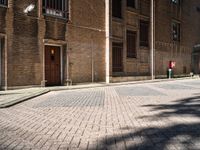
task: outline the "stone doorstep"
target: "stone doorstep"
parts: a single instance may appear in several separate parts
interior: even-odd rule
[[[40,91],[42,90],[36,92],[25,94],[23,95],[26,95],[16,99],[13,98],[12,100],[10,100],[7,102],[0,104],[0,108],[5,108],[10,107],[19,103],[23,102],[27,100],[41,95],[44,94],[49,93],[47,92],[51,91],[46,89],[44,90]]]

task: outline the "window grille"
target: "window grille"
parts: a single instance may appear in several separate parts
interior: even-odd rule
[[[127,34],[127,57],[130,58],[136,58],[136,36],[137,38],[136,34],[137,36],[136,32],[132,31],[129,31],[128,29]]]
[[[67,18],[68,10],[68,0],[43,0],[43,13],[45,14],[54,16],[63,18]]]
[[[176,41],[180,41],[180,24],[175,22],[173,22],[172,25],[172,32],[173,40]]]
[[[0,0],[0,5],[4,5],[7,6],[7,0]]]
[[[170,0],[173,2],[171,3],[178,4],[179,4],[179,0]]]

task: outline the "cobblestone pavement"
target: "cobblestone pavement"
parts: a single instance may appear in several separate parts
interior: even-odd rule
[[[37,150],[41,149],[62,150],[74,150],[78,149],[83,150],[105,149],[112,150],[155,150],[196,150],[200,149],[200,80],[186,80],[166,82],[140,84],[134,85],[126,85],[67,91],[52,92],[14,106],[10,108],[0,109],[0,149],[17,150],[22,149],[26,150],[31,149]]]

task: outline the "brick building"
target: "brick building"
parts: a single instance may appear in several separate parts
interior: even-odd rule
[[[104,81],[104,66],[105,32],[104,30],[105,26],[104,18],[105,14],[104,1],[94,0],[92,2],[83,0],[74,0],[70,1],[62,0],[51,4],[52,1],[45,0],[41,1],[35,0],[0,0],[0,24],[1,46],[1,87],[6,87],[6,88],[22,86],[55,85],[63,85],[67,79],[71,79],[74,82],[83,82]],[[36,7],[30,12],[24,14],[24,10],[30,6],[31,4]],[[95,6],[99,6],[96,9]]]
[[[19,86],[58,85],[64,85],[66,81],[71,80],[75,83],[86,82],[102,82],[109,81],[113,82],[122,81],[147,79],[150,78],[151,72],[150,42],[151,38],[150,25],[150,7],[151,5],[150,0],[115,0],[112,2],[108,0],[40,0],[0,0],[0,50],[1,56],[0,67],[0,78],[1,88],[15,88]],[[166,76],[166,73],[169,61],[176,61],[175,74],[188,74],[191,70],[191,53],[194,46],[200,43],[200,21],[199,23],[200,15],[199,10],[200,2],[193,0],[188,1],[182,0],[155,0],[155,38],[154,43],[155,51],[154,60],[156,76]]]
[[[192,1],[176,0],[154,0],[154,13],[155,17],[154,24],[154,69],[154,76],[158,77],[166,77],[170,60],[176,62],[176,66],[173,70],[175,75],[185,75],[190,73],[191,69],[191,53],[194,46],[200,42],[200,21],[199,23],[200,15],[199,9],[200,1],[190,0]],[[113,69],[111,73],[114,81],[123,80],[121,81],[145,79],[150,78],[151,70],[151,34],[150,29],[151,19],[150,12],[151,4],[150,0],[129,0],[123,1],[118,0],[112,5],[115,7],[122,9],[122,11],[113,9],[112,26],[112,59],[114,59],[111,64]],[[121,57],[116,59],[117,53],[121,53]],[[117,76],[125,76],[123,78]],[[130,41],[135,41],[134,43]]]

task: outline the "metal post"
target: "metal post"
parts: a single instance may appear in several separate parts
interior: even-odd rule
[[[94,74],[94,51],[93,53],[94,49],[94,45],[93,36],[93,32],[91,35],[91,65],[92,71],[91,69],[92,73],[92,84],[94,81],[94,77],[95,79]]]
[[[0,38],[0,89],[2,85],[2,44],[3,46],[2,42],[3,43],[2,40],[1,35]]]
[[[6,34],[4,37],[4,52],[5,52],[4,56],[5,58],[4,57],[5,69],[5,90],[9,89],[8,88],[8,38]]]
[[[155,43],[154,34],[154,18],[155,20],[154,16],[155,18],[154,13],[154,0],[151,0],[151,78],[153,81],[155,77],[154,72],[155,68],[154,67],[154,41]]]
[[[105,65],[106,75],[106,83],[110,83],[110,0],[106,0],[105,3],[106,4],[105,7],[105,16],[106,20],[105,18],[106,21],[105,26],[106,24],[105,30],[106,28],[106,41],[105,56],[105,63],[106,67]]]

